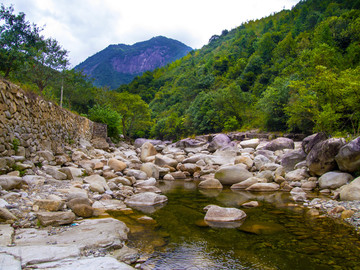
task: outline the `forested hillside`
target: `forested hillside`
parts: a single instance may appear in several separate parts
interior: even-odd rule
[[[147,72],[128,85],[121,86],[117,91],[140,95],[150,106],[155,123],[151,129],[151,135],[160,138],[177,138],[185,135],[253,128],[260,128],[271,131],[288,131],[308,133],[321,130],[332,134],[339,133],[359,134],[360,122],[360,0],[309,0],[302,1],[291,10],[285,10],[260,20],[250,21],[230,31],[224,30],[220,36],[214,35],[202,49],[193,51],[183,58],[152,72]]]
[[[25,14],[13,14],[13,8],[0,5],[0,75],[18,84],[25,90],[34,92],[67,108],[87,116],[92,120],[107,123],[110,137],[118,139],[120,133],[127,137],[149,137],[176,139],[190,135],[257,128],[268,131],[300,132],[307,133],[323,131],[333,135],[360,135],[360,0],[303,0],[291,10],[285,10],[260,20],[247,22],[229,31],[224,29],[220,36],[214,35],[203,48],[191,52],[184,57],[163,67],[136,77],[130,84],[121,86],[115,91],[108,91],[104,88],[95,87],[77,70],[68,70],[67,51],[54,39],[46,39],[40,35],[41,29],[25,20]]]
[[[121,85],[129,83],[138,75],[140,75],[146,71],[161,67],[182,57],[193,49],[178,41],[161,36],[158,36],[146,41],[136,43],[132,45],[119,44],[115,45],[111,45],[87,59],[75,67],[75,70],[81,71],[90,78],[95,86],[100,87],[108,87],[113,90]]]

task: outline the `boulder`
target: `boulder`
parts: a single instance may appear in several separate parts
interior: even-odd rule
[[[177,167],[178,161],[169,157],[160,154],[156,154],[158,155],[155,155],[155,164],[161,167],[168,166],[175,168]]]
[[[321,132],[322,133],[317,133],[309,136],[303,139],[302,144],[302,148],[305,153],[308,154],[317,143],[324,141],[329,138],[327,136],[325,133]]]
[[[61,210],[64,206],[65,203],[61,200],[43,199],[37,199],[36,201],[35,199],[34,205],[39,207],[39,209],[49,211],[57,211]]]
[[[148,162],[150,163],[145,163],[141,165],[140,170],[146,173],[147,177],[154,177],[155,179],[159,179],[159,169],[155,164]]]
[[[206,214],[204,218],[205,221],[216,222],[229,222],[240,221],[246,218],[246,213],[243,211],[239,209],[235,208],[226,208],[214,205],[209,205],[204,208],[205,211],[207,211]]]
[[[268,163],[272,163],[272,161],[268,158],[266,156],[259,154],[261,155],[257,155],[254,159],[254,164],[257,170],[260,170],[264,165]]]
[[[125,200],[124,202],[129,205],[132,206],[132,205],[137,206],[150,206],[164,203],[167,201],[167,197],[165,195],[161,195],[151,192],[145,192],[143,193],[135,194],[132,196],[126,199]]]
[[[123,162],[115,158],[112,158],[108,160],[108,166],[115,171],[122,171],[127,167],[126,163]]]
[[[133,169],[127,169],[125,172],[128,177],[134,177],[138,180],[145,180],[149,177],[147,175],[144,171]]]
[[[182,161],[183,164],[188,163],[196,163],[200,160],[204,160],[204,159],[209,156],[205,154],[197,153],[199,154],[194,154],[193,156],[186,158]]]
[[[69,224],[73,222],[75,218],[75,214],[72,212],[37,212],[37,217],[39,221],[42,226],[50,226],[48,225],[55,226]]]
[[[300,162],[305,160],[306,159],[306,155],[304,151],[302,149],[298,149],[296,150],[295,150],[288,152],[282,156],[280,164],[282,165],[286,172],[294,170],[295,165]]]
[[[337,164],[335,160],[335,157],[338,153],[341,147],[345,145],[345,140],[342,138],[331,138],[324,141],[317,143],[311,150],[308,155],[306,159],[306,163],[308,167],[311,174],[320,176],[325,173],[333,170],[337,168]]]
[[[0,207],[0,221],[14,221],[18,219],[15,215],[13,215],[10,211],[5,208]]]
[[[154,146],[149,142],[145,142],[141,147],[140,161],[145,162],[148,157],[153,156],[157,154],[157,152]]]
[[[208,151],[213,152],[224,147],[229,145],[231,141],[229,137],[227,135],[223,134],[217,134],[212,140],[208,146]]]
[[[0,175],[0,187],[5,190],[9,190],[17,188],[21,188],[22,184],[23,184],[23,180],[21,177],[5,175]]]
[[[293,200],[299,202],[306,201],[307,197],[306,193],[305,192],[302,188],[298,187],[293,188],[290,192],[291,196],[292,196]]]
[[[240,142],[240,146],[243,148],[251,148],[256,149],[256,147],[260,144],[260,140],[256,138],[257,139],[253,139],[245,140]]]
[[[75,187],[71,187],[68,189],[62,190],[63,193],[66,193],[67,197],[68,202],[69,201],[75,198],[88,198],[88,195],[86,190],[79,188]]]
[[[201,168],[195,164],[190,163],[186,163],[184,164],[180,164],[176,167],[180,170],[183,171],[188,172],[192,175],[196,172],[202,171],[201,170]]]
[[[85,170],[83,169],[72,167],[63,167],[59,169],[59,171],[67,175],[67,179],[71,180],[82,176],[83,175]]]
[[[239,183],[233,184],[231,187],[231,189],[245,189],[256,183],[266,182],[266,179],[264,179],[256,177],[251,177]]]
[[[66,204],[68,208],[72,209],[75,206],[79,204],[84,204],[90,206],[91,206],[92,203],[91,202],[88,198],[75,198],[70,200],[66,203]]]
[[[360,137],[359,137],[340,148],[340,149],[338,153],[335,157],[335,159],[341,171],[351,172],[355,172],[360,170]]]
[[[328,172],[324,174],[319,178],[319,185],[320,189],[336,189],[344,185],[345,185],[353,179],[352,175],[342,172]]]
[[[358,177],[355,179],[350,183],[346,185],[341,189],[340,194],[340,199],[344,201],[360,200],[360,177]]]
[[[110,146],[109,147],[109,143],[108,143],[105,138],[95,138],[91,140],[91,143],[94,148],[99,149],[108,150]]]
[[[186,173],[181,171],[175,171],[177,172],[173,172],[169,174],[175,179],[186,179],[187,177]]]
[[[254,162],[249,156],[241,155],[243,156],[239,156],[235,157],[235,159],[234,163],[237,164],[244,164],[246,165],[247,169],[249,169],[253,166]]]
[[[92,176],[85,177],[83,181],[86,183],[90,184],[90,190],[94,191],[95,192],[104,193],[105,191],[110,189],[108,186],[106,181],[105,178],[99,175],[90,175]]]
[[[269,192],[276,191],[280,189],[280,185],[279,185],[275,183],[256,183],[246,188],[247,191],[264,192]]]
[[[72,208],[72,210],[75,214],[77,216],[87,218],[92,217],[94,212],[94,208],[86,204],[75,204]]]
[[[42,158],[47,161],[50,162],[55,160],[55,158],[52,152],[51,152],[47,150],[43,151],[39,151],[36,153],[38,157],[39,156],[41,158]]]
[[[169,174],[166,174],[163,178],[163,180],[170,181],[174,181],[175,179],[172,175],[168,173]]]
[[[294,149],[294,142],[292,139],[281,137],[280,137],[273,140],[264,146],[263,149],[266,150],[274,151],[286,149]]]
[[[223,185],[230,185],[241,182],[253,176],[252,173],[247,170],[244,166],[238,165],[228,165],[230,166],[225,166],[219,169],[215,174],[215,178],[219,180]]]
[[[154,140],[142,138],[137,138],[134,143],[135,148],[140,148],[144,143],[148,142],[155,146],[160,144],[163,142],[160,140]]]
[[[198,148],[203,146],[208,142],[204,140],[193,139],[189,138],[186,138],[181,140],[177,142],[176,142],[175,146],[181,148],[181,149],[190,148]]]
[[[288,172],[285,175],[285,180],[289,182],[299,182],[299,181],[307,179],[309,176],[306,169],[296,169],[296,170]]]
[[[133,185],[136,187],[150,186],[154,186],[158,183],[157,182],[155,178],[150,178],[147,180],[143,180],[135,181],[137,182]]]
[[[59,171],[60,169],[60,167],[53,166],[47,165],[46,165],[41,168],[45,171],[46,174],[51,175],[54,179],[61,180],[65,180],[67,179],[67,175],[66,174]]]
[[[198,188],[201,189],[222,189],[223,187],[219,180],[218,180],[214,178],[210,178],[202,181],[198,184]]]

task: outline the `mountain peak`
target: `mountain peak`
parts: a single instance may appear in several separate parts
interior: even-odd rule
[[[136,43],[132,45],[120,44],[114,44],[110,45],[103,50],[88,58],[77,66],[74,68],[77,70],[82,70],[83,73],[94,80],[94,85],[101,87],[106,86],[114,89],[118,87],[122,84],[127,84],[135,77],[147,71],[156,69],[185,56],[192,49],[179,41],[162,36],[156,36],[149,40]]]

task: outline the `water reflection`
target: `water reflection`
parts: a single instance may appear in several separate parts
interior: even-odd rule
[[[149,214],[157,224],[146,225],[136,223],[137,217],[132,216],[129,222],[133,222],[128,245],[139,248],[144,252],[151,253],[151,257],[144,264],[152,269],[275,269],[307,270],[350,269],[357,269],[360,258],[360,241],[353,229],[328,218],[313,218],[306,214],[307,210],[303,207],[297,206],[287,193],[278,192],[274,193],[252,193],[244,191],[233,191],[226,188],[220,192],[196,190],[196,182],[173,181],[161,183],[160,188],[168,198],[168,203],[160,209]],[[256,200],[261,202],[259,207],[246,209],[242,208],[247,214],[247,219],[239,228],[221,228],[208,226],[204,221],[205,213],[202,209],[210,203],[224,207],[238,207],[245,202]]]

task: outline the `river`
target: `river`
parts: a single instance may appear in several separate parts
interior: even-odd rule
[[[293,202],[287,193],[278,192],[274,193],[254,193],[233,191],[226,188],[222,191],[212,190],[197,190],[197,182],[171,181],[161,183],[159,187],[168,198],[168,204],[156,208],[147,208],[129,214],[112,213],[112,215],[125,222],[130,227],[128,246],[138,248],[142,254],[151,254],[143,265],[153,269],[208,269],[287,269],[291,270],[332,269],[360,269],[360,239],[354,229],[339,221],[324,216],[313,217],[307,213],[307,209]],[[205,213],[203,208],[210,204],[214,204],[225,207],[237,207],[245,211],[247,215],[245,222],[238,228],[213,228],[206,225],[203,220]],[[241,204],[254,199],[260,203],[260,207],[245,209],[240,207]],[[145,213],[156,221],[138,219]]]

